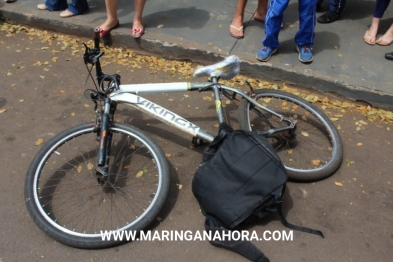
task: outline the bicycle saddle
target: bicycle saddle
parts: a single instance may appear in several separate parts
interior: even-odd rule
[[[231,55],[226,58],[220,62],[212,65],[197,68],[193,73],[193,77],[201,77],[205,76],[214,77],[218,77],[222,79],[227,80],[232,78],[238,74],[240,70],[240,60],[237,56],[233,55]]]

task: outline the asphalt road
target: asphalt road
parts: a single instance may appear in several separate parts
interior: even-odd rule
[[[37,228],[25,208],[23,191],[25,175],[30,162],[42,144],[36,145],[39,140],[47,141],[55,134],[69,127],[95,119],[92,107],[83,96],[84,85],[87,74],[82,58],[82,40],[56,34],[20,29],[0,30],[0,73],[1,77],[0,116],[1,181],[0,186],[0,262],[19,261],[246,261],[242,257],[228,251],[214,247],[205,241],[149,241],[128,243],[117,247],[103,250],[81,250],[62,245],[47,236]],[[393,126],[379,119],[370,122],[362,112],[341,107],[337,109],[328,107],[326,113],[335,119],[344,143],[344,163],[334,175],[322,181],[311,183],[289,183],[284,199],[284,211],[289,222],[318,229],[324,232],[325,239],[294,231],[292,241],[273,241],[253,242],[273,261],[390,261],[393,256],[393,181],[392,177],[393,157]],[[201,159],[202,148],[192,148],[190,137],[128,107],[120,105],[117,119],[134,125],[149,133],[158,143],[166,154],[171,167],[172,184],[170,196],[160,216],[161,220],[150,227],[153,231],[180,230],[202,231],[204,218],[191,191],[191,183],[195,170]],[[186,67],[174,66],[166,72],[157,68],[158,61],[138,56],[126,57],[120,51],[115,56],[114,51],[103,70],[108,73],[117,72],[122,75],[123,83],[135,83],[184,81]],[[211,131],[215,132],[214,106],[197,93],[188,94],[160,94],[148,97]],[[289,231],[279,223],[278,217],[273,215],[259,223],[248,227],[261,235],[266,231]],[[229,105],[226,110],[231,119],[236,116],[233,106]],[[131,66],[124,66],[131,61]]]

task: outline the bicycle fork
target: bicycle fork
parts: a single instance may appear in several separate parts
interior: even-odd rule
[[[116,103],[112,102],[110,98],[105,98],[105,103],[103,113],[101,114],[101,118],[99,132],[99,145],[97,157],[97,162],[96,173],[98,177],[98,182],[101,184],[106,182],[109,176],[108,171],[109,171],[110,151],[112,139],[112,132],[109,131],[109,125],[113,119],[114,113],[116,109]]]

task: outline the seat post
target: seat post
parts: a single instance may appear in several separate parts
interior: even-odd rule
[[[224,120],[222,104],[220,95],[219,91],[218,78],[215,76],[214,76],[210,78],[214,84],[213,87],[215,102],[216,109],[219,123],[221,124]]]

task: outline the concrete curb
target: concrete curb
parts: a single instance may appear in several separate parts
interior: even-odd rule
[[[291,83],[315,90],[337,94],[351,100],[365,102],[373,106],[393,110],[393,91],[389,92],[351,83],[349,78],[347,82],[339,78],[335,78],[315,72],[310,69],[292,69],[288,64],[276,63],[258,63],[251,54],[237,52],[232,48],[229,53],[238,55],[242,61],[241,67],[243,73],[253,77],[263,78],[267,80],[278,80]],[[127,31],[124,29],[112,33],[109,39],[102,39],[106,42],[111,42],[116,45],[126,46],[141,52],[157,54],[166,58],[175,59],[184,59],[205,64],[216,62],[226,55],[202,47],[200,44],[188,41],[183,38],[152,32],[135,41]],[[48,30],[52,30],[68,34],[85,37],[92,33],[94,28],[89,25],[70,23],[74,20],[59,20],[48,18],[44,18],[33,14],[29,14],[25,8],[18,8],[18,11],[0,10],[0,18],[14,21],[18,23],[36,27]]]

